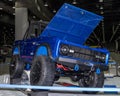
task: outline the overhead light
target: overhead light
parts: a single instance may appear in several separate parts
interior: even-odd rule
[[[99,13],[104,14],[104,12],[102,11]]]
[[[101,6],[100,8],[102,11],[103,7],[103,6]]]
[[[0,10],[3,10],[2,6],[1,8],[0,6]]]
[[[12,14],[15,15],[15,13]]]
[[[33,16],[34,20],[36,17],[37,16]]]
[[[99,0],[99,2],[103,2],[103,0]]]
[[[43,22],[42,18],[40,21],[41,22]]]
[[[44,5],[46,8],[48,5],[46,1]]]
[[[75,4],[73,5],[77,4],[76,0],[73,0],[72,4]]]
[[[41,11],[41,9],[39,5],[37,5],[38,12],[39,11]]]
[[[53,13],[56,13],[56,10],[54,8]]]
[[[15,9],[15,6],[14,6],[11,8]]]

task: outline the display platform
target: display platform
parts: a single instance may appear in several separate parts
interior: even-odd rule
[[[53,93],[49,92],[48,95],[49,96],[120,96],[120,95],[110,94],[95,94],[97,95],[91,94],[87,94],[73,93],[64,93],[66,92],[62,93]],[[19,91],[14,91],[4,90],[0,90],[0,96],[29,96],[31,95],[27,95]],[[42,95],[37,95],[40,96]]]
[[[23,93],[19,91],[13,90],[15,91],[5,90],[0,90],[0,96],[28,96]]]
[[[9,67],[8,69],[9,64],[7,63],[5,64],[0,64],[0,84],[9,84]],[[29,96],[31,96],[26,93],[29,93],[27,92],[26,92],[15,90],[0,89],[0,96]],[[67,96],[92,96],[94,95],[92,94],[85,94],[73,92],[48,92],[48,96],[62,96],[60,95]],[[105,81],[105,86],[113,88],[117,87],[118,89],[120,86],[120,77],[109,77],[111,78],[106,78]],[[62,77],[63,78],[59,78],[61,79],[55,83],[54,86],[69,86],[67,87],[74,85],[75,85],[76,87],[77,83],[71,82],[70,78],[66,78]],[[115,92],[113,93],[106,93],[102,92],[104,93],[99,93],[93,96],[110,96],[110,95],[113,96],[120,96],[120,94]],[[40,95],[36,95],[37,96],[42,96]],[[32,96],[36,96],[35,95],[31,95]],[[113,69],[112,70],[113,72]]]
[[[30,93],[31,92],[26,92],[15,90],[11,90],[3,89],[5,90],[1,89],[0,92],[0,96],[31,96],[26,93]],[[48,92],[48,96],[62,96],[60,95],[67,96],[92,96],[94,95],[92,94],[88,94],[90,95],[86,94],[85,94],[74,92]],[[120,79],[119,77],[115,77],[113,78],[109,78],[105,79],[105,85],[107,88],[112,87],[110,88],[120,87],[120,83],[119,79]],[[75,82],[71,82],[69,78],[60,78],[60,80],[55,83],[54,86],[65,86],[72,87],[77,86],[77,85],[73,83]],[[9,84],[9,75],[7,74],[3,74],[5,75],[1,75],[0,78],[0,84]],[[109,92],[106,93],[102,92],[103,93],[99,93],[93,96],[109,96],[110,95],[115,96],[119,96],[120,94],[116,92],[111,93]],[[40,95],[35,95],[37,96],[42,96]],[[34,96],[34,95],[30,95],[33,96]],[[74,84],[74,86],[72,85]]]

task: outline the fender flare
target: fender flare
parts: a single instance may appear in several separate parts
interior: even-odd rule
[[[19,55],[20,53],[20,51],[18,47],[16,47],[14,48],[12,53],[14,54],[12,55]]]
[[[38,47],[35,53],[35,56],[45,55],[46,56],[52,57],[50,49],[50,46],[47,44],[43,44],[39,46]]]

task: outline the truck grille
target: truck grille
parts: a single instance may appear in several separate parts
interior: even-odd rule
[[[60,51],[59,49],[60,55],[74,58],[79,58],[79,59],[92,62],[105,63],[105,58],[106,54],[98,51],[93,50],[93,48],[89,48],[88,46],[88,48],[83,46],[83,48],[81,47],[73,46],[65,44],[61,44],[60,47]]]

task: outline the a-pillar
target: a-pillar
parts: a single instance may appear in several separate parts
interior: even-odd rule
[[[27,29],[29,24],[28,21],[28,11],[24,4],[21,3],[23,2],[20,2],[19,0],[15,2],[15,40],[22,40]]]

